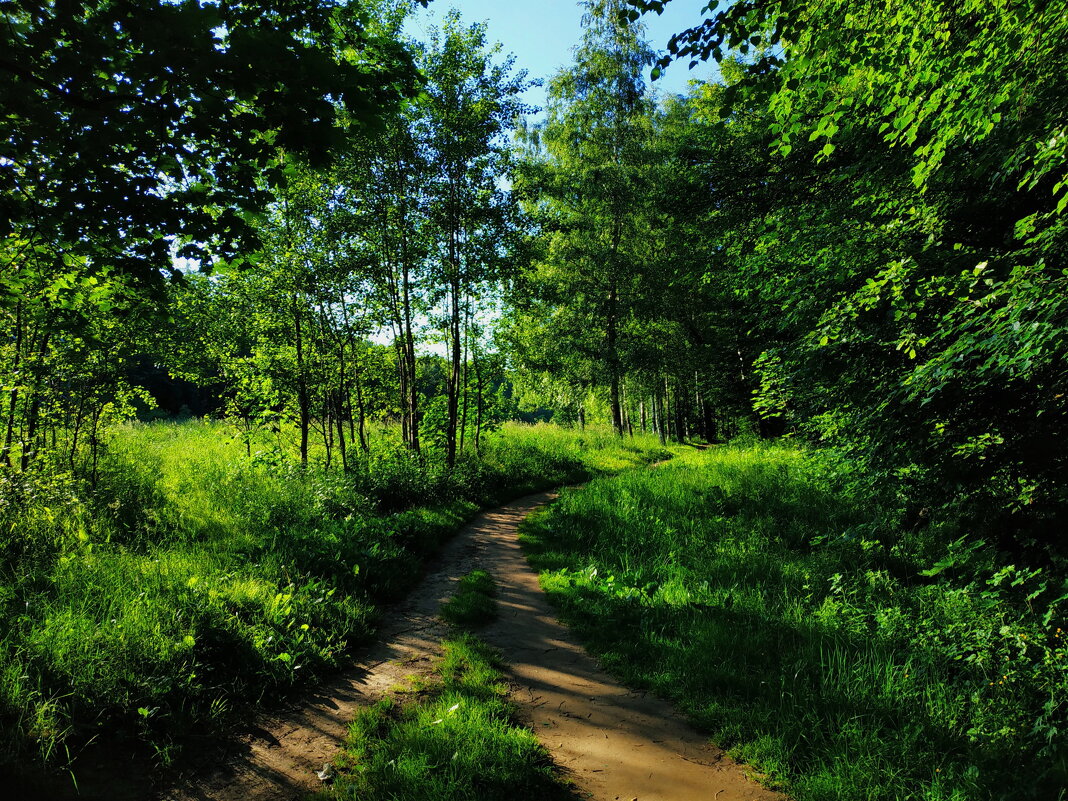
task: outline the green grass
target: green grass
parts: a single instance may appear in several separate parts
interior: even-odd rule
[[[483,625],[493,620],[497,616],[496,586],[490,574],[483,570],[475,570],[460,578],[458,588],[454,596],[441,606],[441,617],[449,623],[459,626],[476,626]]]
[[[989,549],[963,546],[945,527],[903,532],[893,526],[893,516],[872,499],[851,495],[847,470],[809,452],[781,447],[724,447],[682,457],[664,466],[596,481],[564,497],[521,529],[525,545],[553,602],[606,667],[626,682],[670,697],[716,740],[770,775],[799,801],[923,799],[927,801],[1064,798],[1067,782],[1065,735],[1068,682],[1060,596],[1062,578],[1007,565]]]
[[[161,764],[170,761],[186,737],[223,724],[236,711],[328,673],[342,662],[347,649],[372,637],[380,604],[405,592],[420,575],[411,567],[435,549],[483,504],[656,458],[663,452],[652,438],[623,442],[601,432],[582,433],[549,426],[509,426],[489,436],[481,458],[467,453],[450,474],[433,455],[420,460],[382,439],[373,453],[353,462],[352,472],[327,471],[315,463],[302,471],[285,448],[265,438],[249,457],[226,423],[193,421],[127,426],[109,435],[96,486],[58,472],[0,477],[0,768],[63,761],[97,734],[149,744]]]
[[[385,700],[355,718],[343,755],[334,763],[340,768],[335,784],[320,796],[328,800],[391,801],[497,801],[566,799],[572,797],[557,778],[548,755],[531,731],[515,724],[497,655],[478,639],[466,633],[444,643],[444,658],[439,670],[443,681],[417,700],[406,703]]]

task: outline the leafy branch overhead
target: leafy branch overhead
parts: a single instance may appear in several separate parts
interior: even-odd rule
[[[1068,36],[1068,4],[1064,0],[993,3],[976,0],[956,4],[931,0],[916,3],[834,2],[815,4],[761,0],[741,0],[731,3],[710,2],[704,11],[712,16],[672,38],[659,68],[677,60],[720,62],[735,54],[748,59],[746,77],[727,94],[728,106],[739,93],[766,98],[774,115],[778,149],[785,154],[806,138],[821,143],[820,157],[830,156],[847,129],[876,130],[886,145],[911,152],[913,181],[922,188],[945,162],[947,151],[972,148],[988,140],[996,142],[996,162],[989,165],[1001,181],[1039,190],[1055,200],[1054,213],[1061,214],[1068,205],[1068,135],[1065,101],[1057,80],[1068,68],[1068,57],[1062,44]],[[630,16],[646,11],[661,12],[669,0],[628,0]]]
[[[0,236],[50,244],[60,252],[88,257],[90,270],[107,263],[145,283],[170,270],[172,250],[205,263],[246,253],[256,240],[247,213],[264,207],[267,187],[280,179],[279,151],[322,163],[342,144],[345,126],[376,127],[386,112],[420,84],[410,55],[394,38],[379,30],[364,4],[316,2],[163,2],[146,1],[63,3],[4,0],[0,5],[6,23],[0,29],[0,190]]]

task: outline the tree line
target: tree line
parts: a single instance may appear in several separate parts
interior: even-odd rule
[[[650,429],[665,439],[719,441],[745,431],[798,437],[841,450],[876,491],[897,497],[911,526],[945,513],[1014,548],[1056,548],[1065,519],[1066,335],[1065,211],[1068,199],[1064,2],[803,4],[747,0],[726,6],[658,52],[645,40],[639,14],[661,10],[668,0],[588,0],[575,62],[550,79],[544,118],[530,123],[521,96],[529,81],[478,26],[450,14],[425,43],[402,34],[410,3],[151,3],[5,5],[4,51],[2,185],[2,451],[4,469],[27,470],[35,460],[90,472],[106,429],[149,401],[129,366],[148,359],[174,375],[208,386],[246,434],[291,426],[302,464],[318,441],[328,464],[346,470],[367,447],[370,421],[396,420],[401,445],[416,454],[432,446],[449,466],[521,400],[579,425],[601,415],[621,436]],[[646,81],[673,61],[715,60],[720,75],[679,95],[659,96]]]

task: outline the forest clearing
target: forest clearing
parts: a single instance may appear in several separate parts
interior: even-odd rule
[[[4,792],[20,801],[430,801],[629,801],[1068,801],[1068,2],[699,0],[118,0],[0,0],[0,763]]]

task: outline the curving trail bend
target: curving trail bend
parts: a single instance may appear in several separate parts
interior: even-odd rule
[[[523,498],[478,516],[443,548],[417,589],[389,613],[379,639],[352,668],[319,688],[299,707],[263,719],[230,745],[227,754],[210,768],[191,769],[179,783],[158,797],[165,801],[292,801],[321,786],[315,772],[333,758],[356,711],[405,685],[412,676],[429,676],[448,628],[436,617],[440,603],[451,595],[456,579],[479,566],[492,574],[498,585],[499,618],[479,635],[502,652],[520,716],[532,727],[582,797],[600,801],[775,801],[786,798],[759,785],[741,767],[686,724],[665,701],[628,690],[602,671],[554,614],[520,548],[516,529],[525,516],[556,497],[550,492]]]

